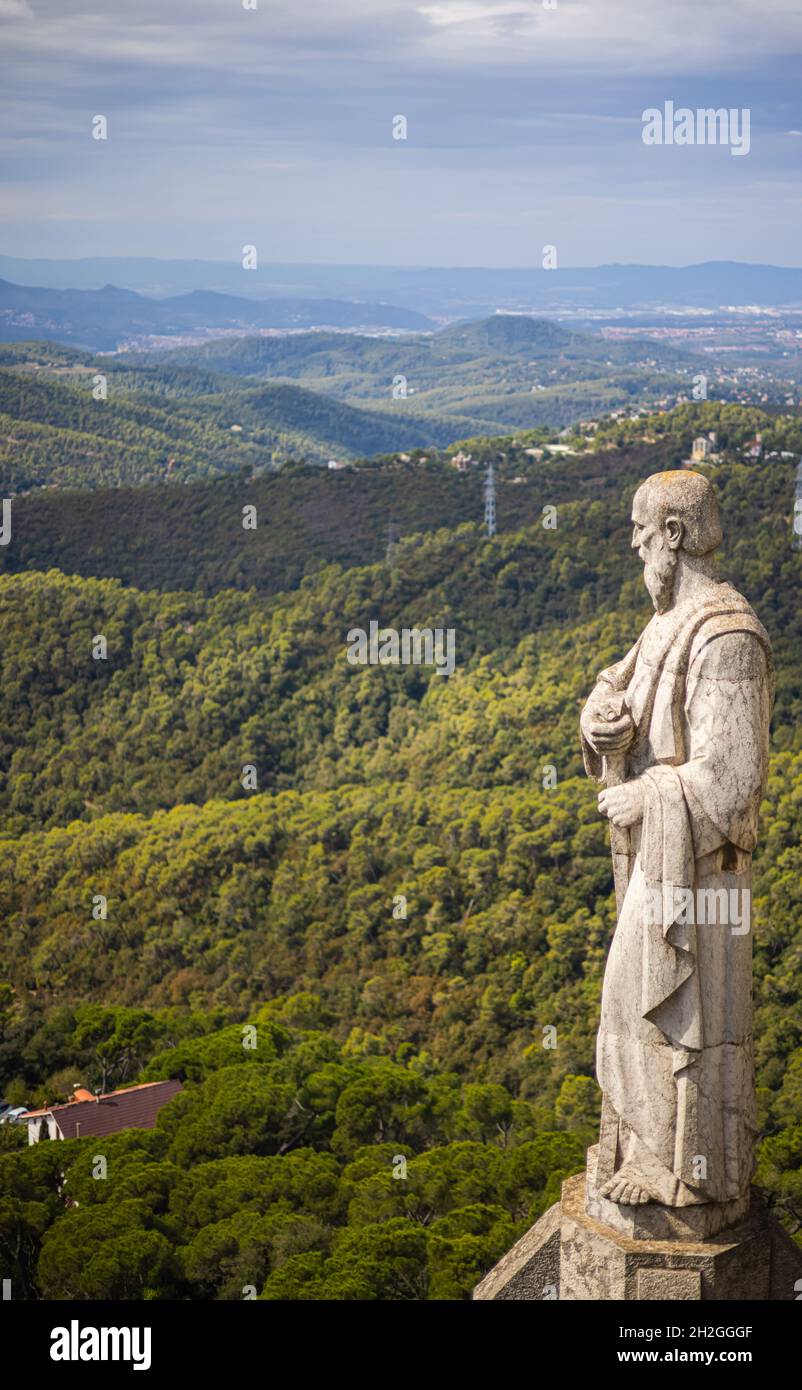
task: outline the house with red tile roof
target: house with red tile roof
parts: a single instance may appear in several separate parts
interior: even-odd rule
[[[28,1140],[31,1145],[43,1139],[61,1140],[91,1136],[101,1137],[136,1128],[153,1129],[160,1109],[182,1090],[181,1081],[172,1079],[164,1081],[145,1083],[98,1096],[83,1088],[77,1088],[71,1101],[29,1112],[23,1117],[28,1126]]]

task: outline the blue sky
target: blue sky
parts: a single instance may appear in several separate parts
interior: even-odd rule
[[[257,0],[257,10],[243,10],[243,0],[0,0],[3,81],[0,96],[0,252],[30,256],[146,255],[238,260],[242,244],[254,243],[263,261],[504,266],[540,265],[542,245],[554,243],[562,266],[627,261],[673,264],[720,258],[801,265],[802,98],[798,76],[802,39],[802,6],[795,0],[562,0],[551,10],[539,0]],[[725,147],[646,147],[641,140],[642,111],[670,99],[678,105],[751,108],[751,152],[738,159]],[[108,117],[108,141],[90,138],[95,114]],[[406,142],[392,139],[392,119],[401,113],[409,122]]]

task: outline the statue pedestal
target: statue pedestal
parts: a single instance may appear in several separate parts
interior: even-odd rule
[[[589,1213],[587,1190],[595,1168],[595,1150],[588,1151],[589,1170],[563,1182],[561,1201],[550,1208],[474,1289],[473,1299],[488,1301],[594,1300],[617,1301],[668,1300],[696,1301],[713,1300],[757,1301],[797,1299],[802,1284],[802,1251],[788,1236],[753,1189],[749,1203],[732,1204],[736,1222],[707,1236],[701,1233],[705,1220],[712,1216],[714,1226],[724,1208],[705,1216],[701,1208],[671,1209],[652,1204],[630,1210],[591,1195]],[[599,1219],[599,1203],[615,1209],[612,1226]],[[698,1230],[684,1228],[686,1220],[700,1223]]]
[[[704,1241],[741,1223],[749,1214],[751,1207],[751,1196],[748,1191],[740,1199],[726,1203],[711,1202],[683,1207],[670,1207],[651,1202],[641,1206],[624,1206],[601,1196],[597,1188],[596,1173],[598,1145],[587,1150],[587,1162],[585,1196],[585,1209],[588,1215],[612,1230],[635,1240],[672,1241]]]

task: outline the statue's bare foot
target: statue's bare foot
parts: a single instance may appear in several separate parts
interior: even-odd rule
[[[602,1196],[619,1204],[635,1206],[658,1200],[657,1196],[644,1184],[642,1179],[635,1170],[624,1165],[600,1190]]]

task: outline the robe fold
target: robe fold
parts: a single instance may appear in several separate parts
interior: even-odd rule
[[[708,602],[683,604],[653,618],[624,660],[600,673],[591,701],[622,691],[636,727],[636,738],[628,753],[626,780],[640,779],[644,797],[644,819],[631,830],[630,879],[605,970],[597,1051],[597,1076],[618,1132],[609,1153],[613,1172],[625,1162],[638,1171],[659,1200],[670,1205],[731,1201],[744,1193],[751,1179],[756,1128],[751,1027],[751,855],[757,839],[757,819],[767,774],[769,726],[773,701],[773,668],[769,638],[746,601],[729,584],[719,584]],[[604,763],[582,736],[583,753],[588,774],[601,781]]]

